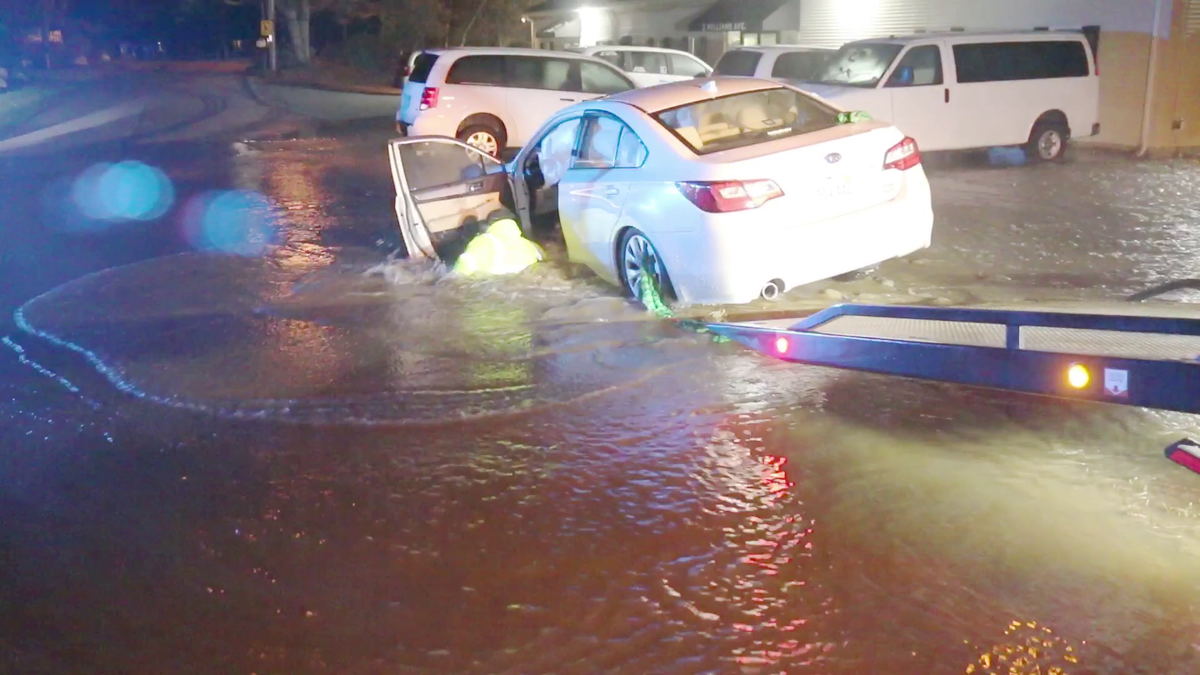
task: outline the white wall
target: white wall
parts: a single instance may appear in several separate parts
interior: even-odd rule
[[[959,27],[969,30],[1027,30],[1042,26],[1063,28],[1099,25],[1102,31],[1152,32],[1155,0],[802,0],[799,41],[816,46],[836,47],[850,40],[898,34],[907,34],[919,29],[934,31]],[[1163,20],[1157,33],[1163,35],[1170,24],[1170,0],[1164,0]]]

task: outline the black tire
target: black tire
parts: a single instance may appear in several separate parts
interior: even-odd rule
[[[1066,152],[1069,141],[1069,130],[1066,125],[1059,122],[1051,122],[1043,121],[1035,125],[1031,133],[1030,138],[1025,147],[1026,158],[1033,162],[1056,162],[1062,160]]]
[[[673,301],[677,298],[667,270],[659,254],[647,235],[636,229],[630,228],[623,232],[617,248],[615,262],[624,295],[639,300],[639,295],[632,283],[627,271],[627,252],[630,259],[637,258],[637,252],[630,249],[631,243],[638,241],[644,242],[645,248],[643,253],[648,253],[654,268],[652,273],[657,281],[661,296],[664,301]]]
[[[495,128],[489,125],[478,124],[463,128],[457,135],[458,140],[485,151],[499,158],[506,146],[506,136],[503,130]],[[481,137],[490,137],[490,143],[495,143],[490,148],[478,142]]]

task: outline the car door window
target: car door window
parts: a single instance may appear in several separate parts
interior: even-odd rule
[[[398,148],[406,181],[412,192],[474,179],[497,171],[501,163],[484,153],[447,141],[424,141],[401,144]]]
[[[606,95],[627,91],[636,87],[633,83],[615,69],[595,62],[582,61],[578,64],[583,93]]]
[[[888,80],[886,87],[907,87],[941,85],[943,81],[942,65],[940,49],[937,45],[925,45],[910,49],[901,59]]]
[[[549,186],[558,184],[570,164],[581,119],[576,117],[563,121],[544,134],[537,144],[525,169],[526,178],[533,178],[534,187]]]
[[[577,159],[571,168],[591,169],[632,168],[640,167],[646,158],[646,148],[634,132],[626,125],[616,118],[608,115],[594,115],[587,118]]]
[[[628,71],[635,73],[662,74],[668,74],[668,69],[666,55],[658,52],[633,51],[629,53],[630,61]]]
[[[697,77],[705,75],[709,72],[707,66],[694,58],[679,54],[672,54],[670,57],[671,70],[674,75],[688,77]]]
[[[506,60],[509,86],[517,88],[563,91],[579,91],[572,81],[572,61],[565,59],[534,57],[508,57]]]
[[[727,76],[754,76],[758,63],[762,56],[760,52],[745,50],[732,50],[721,56],[714,69],[715,74]]]

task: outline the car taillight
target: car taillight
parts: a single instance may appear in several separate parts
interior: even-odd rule
[[[770,180],[755,180],[753,181],[677,182],[677,187],[685,197],[703,211],[714,213],[738,211],[756,208],[773,199],[783,196],[783,192],[775,182]]]
[[[915,139],[907,137],[888,150],[884,159],[884,169],[897,169],[902,171],[913,168],[921,163],[921,155]]]
[[[423,91],[420,103],[419,109],[423,111],[436,107],[438,102],[439,90],[436,88],[427,87]]]

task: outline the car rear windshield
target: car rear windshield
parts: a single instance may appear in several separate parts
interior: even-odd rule
[[[791,89],[782,87],[749,92],[706,100],[656,113],[652,116],[698,154],[707,154],[813,132],[837,125],[837,111],[809,96]]]
[[[724,53],[718,61],[714,69],[714,75],[750,77],[754,75],[758,64],[762,56],[760,52],[744,50],[735,50]]]
[[[436,54],[424,52],[416,57],[409,78],[410,82],[423,84],[427,81],[429,74],[438,58]]]

